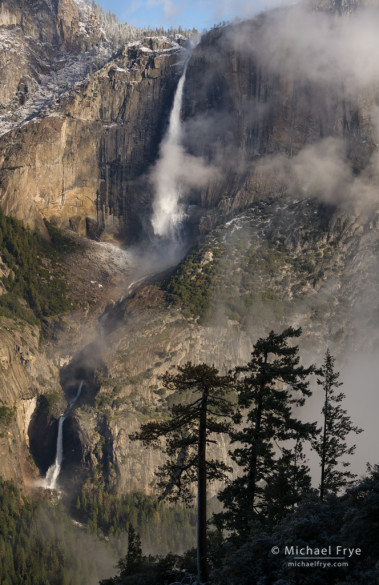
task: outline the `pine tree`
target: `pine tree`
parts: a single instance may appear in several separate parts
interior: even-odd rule
[[[371,566],[375,566],[379,557],[379,541],[378,537],[379,531],[379,465],[372,466],[368,464],[368,475],[361,480],[359,484],[349,489],[343,497],[344,501],[348,504],[348,511],[344,519],[344,525],[342,529],[342,534],[350,547],[360,547],[365,555],[364,563],[370,558]],[[378,570],[375,575],[379,576]]]
[[[322,409],[323,419],[322,435],[313,441],[312,445],[320,458],[321,471],[320,490],[320,499],[323,500],[326,495],[331,493],[336,494],[342,488],[350,484],[356,476],[347,469],[351,464],[346,461],[341,461],[342,469],[339,469],[340,459],[347,455],[352,455],[357,445],[347,446],[346,439],[349,433],[359,434],[363,430],[353,425],[351,419],[346,410],[342,408],[341,403],[345,397],[344,392],[335,393],[342,384],[339,380],[339,372],[335,372],[334,367],[335,360],[327,348],[323,365],[317,372],[318,376],[317,383],[322,387],[324,394],[324,404]]]
[[[287,448],[283,447],[281,450],[281,457],[277,460],[274,473],[264,487],[263,500],[265,503],[264,515],[272,525],[278,524],[304,497],[312,492],[311,483],[310,469],[303,451],[303,442],[298,439],[292,448]]]
[[[127,554],[124,558],[120,560],[117,566],[121,569],[120,578],[130,575],[132,575],[140,570],[142,566],[143,562],[143,557],[142,553],[141,540],[139,535],[134,528],[133,524],[130,523],[128,527],[128,545]]]
[[[242,469],[242,474],[230,483],[221,493],[219,497],[226,509],[215,517],[216,526],[234,531],[241,535],[248,533],[255,521],[267,518],[267,507],[269,502],[265,500],[268,493],[265,485],[279,480],[283,469],[282,461],[276,457],[276,449],[289,441],[301,442],[310,438],[315,431],[315,424],[303,423],[294,417],[292,407],[303,406],[306,397],[310,396],[309,383],[306,379],[314,370],[313,366],[306,368],[299,366],[298,346],[288,346],[289,339],[300,337],[301,329],[288,328],[280,334],[275,334],[272,330],[266,339],[259,339],[255,344],[251,359],[246,366],[236,368],[235,373],[238,384],[239,404],[241,409],[247,411],[246,415],[239,414],[234,418],[239,427],[231,433],[231,440],[239,445],[230,453],[232,458]]]
[[[192,483],[197,482],[197,557],[198,579],[201,584],[208,582],[206,530],[207,518],[207,482],[224,479],[228,468],[225,463],[207,458],[207,448],[210,442],[215,442],[210,437],[215,433],[227,433],[231,426],[225,419],[232,415],[233,407],[228,397],[234,385],[231,376],[219,376],[217,369],[205,364],[194,365],[190,362],[178,368],[180,374],[174,375],[167,372],[162,379],[167,389],[190,397],[188,401],[172,406],[170,420],[149,423],[142,425],[140,434],[130,436],[143,441],[145,445],[160,446],[160,441],[163,436],[166,441],[165,451],[169,460],[158,470],[159,487],[163,489],[162,498],[181,499],[188,503],[193,499],[191,488]]]

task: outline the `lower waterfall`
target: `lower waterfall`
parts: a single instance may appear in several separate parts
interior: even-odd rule
[[[184,67],[175,94],[167,131],[160,147],[160,154],[155,173],[155,198],[153,204],[153,214],[151,222],[155,236],[166,238],[176,242],[178,230],[184,217],[183,207],[180,201],[181,195],[181,189],[182,137],[181,109],[187,68],[191,52],[188,52],[184,61]],[[75,396],[68,401],[68,407],[59,420],[55,462],[48,469],[42,485],[47,489],[56,489],[64,457],[63,450],[63,423],[73,408],[81,393],[84,381],[82,380],[77,389]],[[149,272],[141,275],[138,271],[133,281],[129,283],[126,294],[110,310],[106,310],[99,319],[100,331],[100,338],[104,339],[107,332],[107,324],[112,310],[133,292],[136,287],[141,284],[150,276],[162,270],[161,266],[156,267],[154,272],[149,265]],[[171,259],[167,265],[171,267]]]
[[[57,480],[60,473],[61,465],[63,458],[63,424],[65,420],[66,416],[61,416],[59,420],[58,430],[57,443],[56,457],[53,465],[50,466],[47,472],[45,480],[45,487],[48,489],[56,489],[57,485]]]
[[[44,487],[47,489],[57,489],[57,481],[61,470],[61,466],[63,459],[63,424],[67,416],[70,412],[77,401],[81,393],[84,381],[82,380],[79,385],[76,393],[73,399],[69,400],[69,406],[64,415],[62,415],[59,419],[57,441],[56,451],[56,455],[54,463],[48,468],[44,482]]]

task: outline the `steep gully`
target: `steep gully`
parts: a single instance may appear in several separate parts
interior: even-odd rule
[[[157,166],[158,171],[155,175],[155,196],[151,221],[153,233],[143,251],[138,250],[139,265],[129,277],[126,287],[126,292],[117,303],[108,307],[99,319],[99,337],[74,357],[61,376],[62,385],[66,393],[71,393],[66,410],[59,418],[54,462],[48,467],[45,478],[40,482],[41,487],[50,490],[58,489],[61,485],[60,478],[63,462],[65,458],[64,447],[65,420],[70,420],[79,399],[83,396],[83,401],[93,398],[96,393],[96,385],[94,385],[95,369],[102,366],[102,348],[107,334],[116,327],[121,315],[125,301],[142,285],[153,281],[169,268],[175,266],[184,254],[186,246],[182,233],[182,223],[186,216],[180,200],[182,195],[180,181],[175,169],[170,162],[175,148],[180,148],[182,135],[181,112],[185,79],[190,53],[188,51],[184,60],[183,72],[179,80],[175,94],[167,131],[162,141]],[[75,424],[71,424],[66,432],[78,432]],[[42,460],[44,456],[38,455],[36,459]],[[39,451],[38,446],[34,446],[34,452]],[[71,439],[71,444],[78,442]],[[88,362],[88,354],[92,359]],[[70,381],[69,387],[65,381]],[[73,380],[77,381],[75,386]]]

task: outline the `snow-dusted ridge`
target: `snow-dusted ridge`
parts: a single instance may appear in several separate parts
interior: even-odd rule
[[[100,72],[108,66],[115,54],[112,45],[104,40],[97,51],[92,50],[76,54],[55,50],[53,59],[49,62],[45,58],[46,54],[52,51],[52,47],[46,47],[47,44],[22,34],[20,29],[8,29],[0,28],[0,50],[20,59],[23,63],[34,62],[34,76],[30,74],[25,77],[28,88],[25,101],[21,106],[14,98],[10,104],[0,104],[0,136],[19,126],[41,115],[58,115],[55,110],[59,106],[58,99],[68,92],[77,89],[79,84],[85,83],[89,75]],[[146,37],[142,39],[132,40],[125,44],[124,49],[135,47],[143,53],[162,55],[178,50],[182,50],[182,46],[178,43],[185,38],[177,34],[174,40],[166,36]],[[151,40],[167,46],[157,49],[153,49],[148,46]],[[118,66],[116,61],[114,66],[116,71],[127,72],[127,68]],[[85,10],[89,8],[84,4]]]
[[[70,90],[79,82],[83,81],[97,62],[97,56],[88,52],[76,56],[65,53],[61,53],[57,56],[57,60],[54,64],[57,68],[51,67],[49,72],[44,75],[40,75],[38,79],[39,83],[30,76],[28,76],[28,81],[33,87],[33,92],[29,92],[29,96],[25,104],[18,107],[11,105],[7,108],[2,107],[4,112],[0,117],[0,135],[7,133],[15,127],[35,117],[45,108],[63,94]],[[104,49],[103,56],[104,61],[108,60],[112,54],[110,49]]]

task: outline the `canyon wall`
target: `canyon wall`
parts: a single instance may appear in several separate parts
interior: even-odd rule
[[[326,17],[326,6],[320,5],[314,13],[296,13],[300,8],[271,11],[252,20],[214,29],[205,35],[194,49],[188,66],[182,111],[184,152],[200,160],[212,178],[185,190],[184,201],[198,206],[197,222],[207,208],[225,214],[248,207],[253,201],[282,193],[289,189],[277,169],[264,171],[264,163],[274,156],[293,160],[308,146],[319,145],[330,138],[342,161],[355,176],[367,171],[376,153],[377,127],[377,71],[372,63],[363,68],[358,65],[369,50],[358,48],[355,62],[353,49],[344,59],[341,47],[349,36],[351,3],[339,5],[341,15]],[[175,89],[183,64],[184,54],[177,43],[163,38],[132,43],[96,73],[90,72],[95,63],[89,60],[82,70],[85,80],[41,106],[38,116],[3,134],[0,143],[0,200],[3,209],[35,226],[45,217],[61,225],[97,238],[103,230],[120,233],[129,242],[138,238],[150,212],[153,193],[149,178],[167,122]],[[77,3],[51,5],[48,12],[56,29],[46,25],[44,34],[59,47],[70,47],[72,55],[81,48],[82,37],[104,54],[106,43],[91,30],[81,36],[70,23],[76,21]],[[295,43],[295,21],[303,19],[305,32]],[[329,57],[324,47],[335,36],[337,46]],[[305,36],[319,25],[321,30],[307,45]],[[17,11],[12,12],[9,3],[6,21],[19,18]],[[8,62],[3,66],[7,76],[12,68]],[[64,26],[59,26],[59,14],[64,15]],[[36,39],[37,31],[30,29],[31,38]],[[338,13],[337,4],[329,9]]]
[[[0,88],[0,103],[3,110],[11,108],[14,116],[17,107],[24,104],[41,85],[46,85],[46,79],[51,74],[57,78],[65,66],[65,62],[71,60],[80,63],[81,55],[103,50],[109,52],[110,48],[98,21],[94,14],[84,2],[72,0],[40,0],[36,3],[25,0],[3,0],[0,4],[0,74],[2,82]]]

